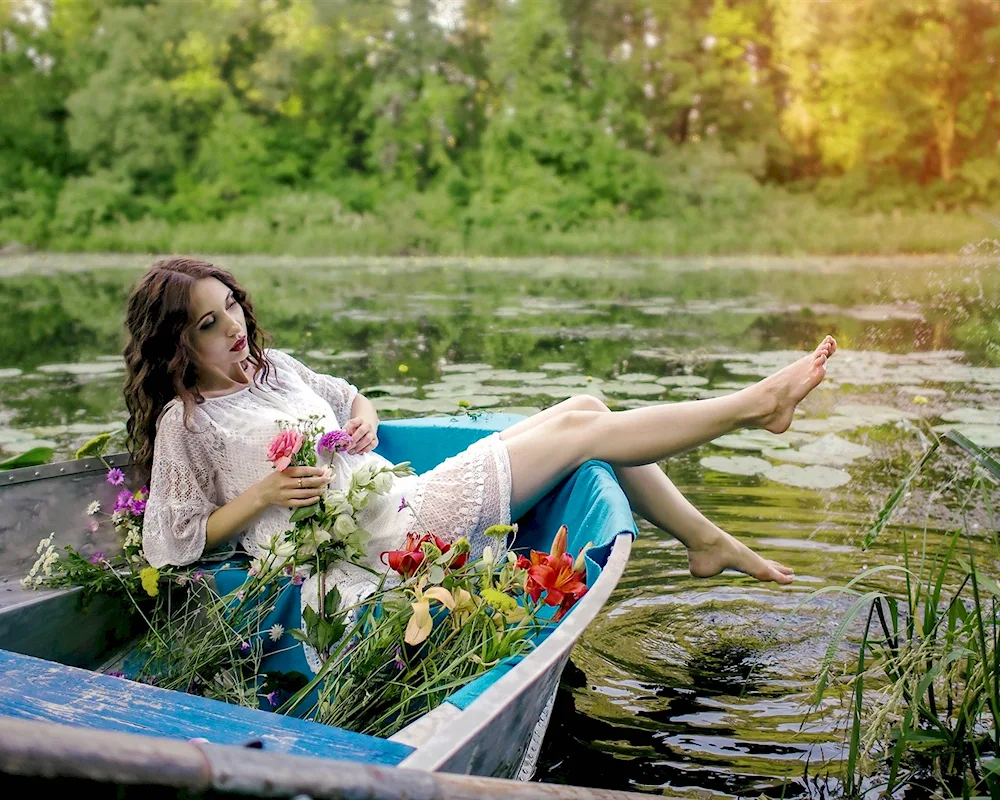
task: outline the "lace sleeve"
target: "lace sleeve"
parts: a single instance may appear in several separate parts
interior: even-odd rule
[[[197,561],[205,549],[207,520],[216,507],[213,475],[214,461],[210,451],[210,433],[193,433],[184,426],[182,405],[178,403],[166,410],[159,422],[155,444],[149,496],[143,520],[143,550],[146,558],[153,567],[168,565],[183,566]]]
[[[293,357],[279,351],[271,350],[268,354],[279,367],[287,367],[296,373],[306,385],[330,405],[339,424],[342,428],[351,417],[351,410],[354,400],[359,393],[357,388],[344,379],[313,371]]]

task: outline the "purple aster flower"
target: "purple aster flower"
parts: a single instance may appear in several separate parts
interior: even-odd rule
[[[318,451],[335,452],[346,449],[351,445],[351,436],[343,431],[337,430],[328,432],[321,437],[318,444]]]
[[[250,651],[251,646],[249,642],[243,641],[240,645],[240,652],[245,654]]]
[[[401,671],[406,668],[406,664],[401,657],[401,648],[397,647],[395,650],[395,655],[393,663],[397,670]]]
[[[276,707],[278,704],[278,690],[274,690],[266,695],[266,698],[271,707]]]
[[[400,504],[397,510],[397,513],[400,512],[409,507],[409,505],[405,497],[406,496],[401,496]]]
[[[123,471],[117,468],[112,468],[107,474],[106,480],[110,485],[118,486],[124,483],[125,477]]]
[[[97,565],[102,562],[106,558],[103,552],[98,551],[93,554],[89,559],[90,563]]]
[[[99,528],[99,523],[96,519],[92,519],[88,521],[88,528],[91,533],[96,533]]]
[[[305,579],[305,575],[301,572],[296,572],[291,579],[291,583],[296,586],[301,586]]]
[[[133,500],[131,504],[131,510],[134,515],[138,516],[142,516],[145,510],[147,502],[146,500]]]
[[[197,570],[191,574],[191,580],[196,583],[201,581],[204,578],[205,574],[203,570]]]
[[[115,505],[113,511],[119,511],[127,509],[134,501],[134,499],[131,492],[127,490],[122,490],[117,494]]]

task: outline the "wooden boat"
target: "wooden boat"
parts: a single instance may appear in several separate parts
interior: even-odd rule
[[[437,708],[387,740],[141,684],[102,674],[133,638],[124,608],[109,598],[99,598],[83,607],[78,590],[22,590],[18,582],[33,562],[38,539],[55,531],[57,545],[71,544],[82,552],[115,551],[114,534],[90,534],[84,509],[95,497],[109,508],[116,490],[105,482],[106,465],[98,458],[0,472],[0,741],[17,719],[59,723],[79,728],[160,737],[185,741],[198,738],[220,746],[253,743],[272,753],[438,772],[525,779],[532,775],[560,676],[574,643],[599,612],[624,571],[636,530],[629,506],[608,465],[589,461],[540,502],[521,522],[518,546],[539,546],[563,522],[571,527],[571,550],[589,540],[598,544],[588,551],[588,593],[540,645],[516,665],[495,668]],[[392,461],[409,460],[420,473],[490,432],[504,429],[519,418],[508,415],[482,415],[383,422],[378,450]],[[104,457],[109,465],[129,470],[127,454]]]

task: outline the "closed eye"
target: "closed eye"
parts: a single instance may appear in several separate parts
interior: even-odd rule
[[[203,324],[199,326],[198,330],[205,330],[209,329],[214,323],[216,318],[212,317]],[[228,301],[226,307],[227,310],[237,304],[232,294],[229,294]]]

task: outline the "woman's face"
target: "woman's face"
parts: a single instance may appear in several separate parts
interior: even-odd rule
[[[241,305],[237,302],[228,286],[217,279],[211,277],[198,280],[192,287],[190,314],[191,325],[190,340],[197,355],[199,367],[216,369],[228,373],[231,366],[245,359],[249,353],[244,313]]]

